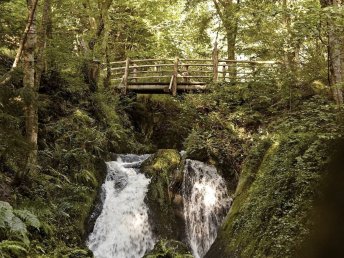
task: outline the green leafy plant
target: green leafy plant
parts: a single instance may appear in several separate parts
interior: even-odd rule
[[[15,255],[19,257],[20,255],[25,254],[30,243],[29,236],[29,228],[31,227],[35,229],[40,230],[41,224],[37,217],[28,210],[20,210],[14,209],[10,204],[6,202],[0,201],[0,253],[5,257],[11,257],[11,255]]]

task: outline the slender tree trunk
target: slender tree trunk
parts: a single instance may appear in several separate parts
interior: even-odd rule
[[[334,14],[329,19],[327,23],[328,33],[328,52],[329,74],[329,80],[333,95],[334,99],[338,105],[343,105],[343,91],[342,89],[344,81],[344,77],[343,70],[344,70],[343,57],[344,54],[343,49],[344,42],[342,34],[344,33],[343,29],[336,23],[336,18]],[[330,7],[338,8],[344,5],[341,0],[320,0],[321,4],[323,8]]]
[[[330,73],[330,83],[332,88],[333,96],[337,104],[341,105],[342,103],[343,105],[343,93],[341,87],[343,83],[342,65],[342,61],[341,56],[343,54],[341,50],[343,42],[340,42],[339,37],[333,28],[329,28],[329,36],[328,34],[329,39],[328,41],[329,47],[329,51]]]
[[[0,80],[0,85],[4,85],[5,84],[9,81],[11,80],[13,72],[17,67],[19,63],[22,56],[23,51],[33,22],[34,22],[34,19],[37,7],[38,0],[34,0],[33,2],[32,0],[31,6],[29,10],[29,12],[27,24],[22,37],[15,59],[13,63],[10,71],[4,75],[3,76]]]
[[[227,52],[227,56],[228,60],[234,60],[236,59],[235,55],[236,51],[236,34],[237,36],[236,29],[234,30],[234,34],[232,30],[227,32],[227,48],[228,46]],[[228,72],[230,77],[233,78],[232,82],[235,83],[237,78],[237,67],[235,63],[229,63],[230,66],[229,67]]]
[[[105,88],[109,88],[111,84],[111,77],[112,71],[111,73],[110,56],[108,43],[109,41],[109,34],[110,30],[109,23],[108,11],[111,5],[111,3],[107,3],[110,5],[106,6],[105,5],[106,11],[105,13],[104,9],[102,12],[104,13],[102,14],[104,21],[104,29],[102,45],[102,49],[104,58],[103,60],[106,65],[106,76],[104,79],[104,83],[103,83]],[[112,2],[112,1],[113,0],[109,1]]]
[[[227,48],[228,46],[227,54],[227,58],[230,60],[235,60],[236,46],[236,31],[234,31],[234,34],[232,31],[228,31],[230,32],[227,32]]]
[[[91,27],[92,34],[93,34],[91,38],[88,42],[88,47],[85,52],[85,56],[88,60],[88,63],[85,64],[87,69],[87,79],[90,85],[90,89],[94,92],[98,89],[98,78],[94,78],[92,75],[99,73],[99,66],[98,62],[96,67],[95,64],[94,60],[96,56],[100,54],[102,58],[96,58],[102,60],[105,55],[105,60],[107,64],[107,67],[109,67],[109,59],[107,43],[108,43],[108,30],[107,26],[108,20],[108,12],[113,1],[114,0],[98,0],[98,14],[95,18],[90,16],[90,20],[94,20],[94,24],[90,23]],[[105,88],[110,84],[110,77],[111,73],[108,69],[107,76],[104,81]],[[84,0],[84,8],[90,8],[90,4],[89,0]]]
[[[37,165],[37,149],[38,129],[37,98],[38,98],[35,76],[35,52],[37,43],[36,24],[36,15],[34,15],[32,21],[27,37],[24,48],[23,61],[24,59],[24,70],[23,83],[24,87],[29,94],[29,99],[25,101],[25,109],[24,107],[25,120],[26,136],[27,140],[30,145],[27,162],[26,169],[26,173],[32,173],[36,171]],[[34,9],[35,0],[28,0],[27,5],[29,13],[32,13],[33,7]]]
[[[47,69],[45,52],[47,45],[48,33],[51,29],[51,0],[44,0],[42,19],[41,24],[41,28],[38,39],[37,46],[36,69],[35,83],[37,92],[40,86],[40,82],[42,73]]]
[[[289,72],[290,70],[291,80],[293,84],[297,83],[298,79],[298,68],[300,45],[300,43],[292,43],[295,41],[291,38],[292,32],[291,23],[290,12],[288,8],[289,4],[288,0],[283,0],[283,24],[285,28],[287,36],[286,38],[288,39],[287,44],[288,48],[287,49],[284,53],[284,60],[286,68],[287,68]]]
[[[238,27],[238,20],[239,0],[235,3],[231,0],[213,0],[217,13],[221,20],[226,32],[227,48],[227,58],[230,60],[235,60],[237,35]],[[237,73],[235,64],[231,63],[228,71],[230,77],[234,78],[233,82],[235,82]]]

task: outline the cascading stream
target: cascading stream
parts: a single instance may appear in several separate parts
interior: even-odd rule
[[[184,209],[184,213],[186,224],[186,231],[189,243],[194,256],[197,258],[203,257],[210,248],[217,235],[217,231],[228,211],[230,207],[232,199],[228,195],[226,185],[224,180],[217,172],[215,167],[207,165],[199,161],[187,160],[186,161],[184,172],[183,189]]]
[[[148,220],[148,208],[144,201],[150,181],[145,175],[139,173],[138,168],[143,161],[149,157],[149,155],[144,155],[140,156],[134,155],[121,155],[116,161],[107,163],[107,176],[105,182],[102,187],[103,205],[102,211],[95,224],[93,232],[89,235],[88,246],[96,258],[141,258],[147,251],[153,248],[155,241]]]
[[[102,188],[102,200],[103,206],[102,211],[95,223],[94,230],[90,235],[87,244],[96,258],[142,258],[145,253],[153,248],[156,241],[153,235],[148,216],[148,208],[144,200],[151,180],[146,178],[144,174],[139,173],[139,168],[142,162],[147,159],[150,155],[130,155],[120,155],[117,161],[107,162],[107,176]],[[215,167],[207,165],[199,161],[185,160],[184,177],[182,188],[183,194],[186,233],[189,244],[195,257],[202,258],[207,252],[217,236],[217,231],[229,209],[231,204],[231,199],[228,195],[225,181],[217,172]]]

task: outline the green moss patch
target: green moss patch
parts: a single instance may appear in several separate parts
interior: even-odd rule
[[[151,182],[147,194],[146,201],[150,209],[150,217],[154,232],[159,238],[174,239],[179,240],[183,238],[184,232],[183,207],[181,193],[183,174],[180,167],[181,161],[181,156],[177,150],[160,150],[146,161],[142,165],[141,171],[151,178]]]
[[[188,249],[185,244],[182,243],[178,241],[170,240],[160,240],[155,246],[153,250],[143,257],[146,258],[192,258],[193,256],[188,250]]]

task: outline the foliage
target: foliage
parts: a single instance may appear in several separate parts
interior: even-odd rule
[[[148,254],[143,257],[145,258],[189,258],[193,257],[184,244],[180,242],[172,240],[162,240],[157,243],[152,251]]]
[[[260,105],[265,102],[255,101],[249,101],[250,108],[245,107],[245,97],[242,101],[241,105],[233,106],[232,112],[242,112],[249,117],[253,109],[260,114],[260,120],[259,127],[251,126],[234,119],[234,123],[239,123],[251,133],[251,139],[247,139],[244,143],[244,153],[245,157],[241,166],[240,178],[236,189],[234,203],[214,245],[206,257],[215,257],[220,255],[224,257],[296,257],[304,241],[309,236],[313,221],[309,218],[314,210],[314,203],[319,197],[318,189],[324,180],[326,172],[325,168],[331,155],[331,145],[332,141],[339,138],[343,129],[340,122],[342,117],[335,107],[326,97],[317,95],[309,96],[300,94],[298,98],[294,99],[294,112],[284,110],[288,102],[282,101],[283,94],[278,98],[274,98],[275,103],[269,103],[273,108],[261,109]],[[227,116],[232,117],[228,112]],[[255,96],[259,100],[259,95]]]
[[[219,240],[226,246],[225,257],[230,253],[236,256],[250,256],[263,257],[267,256],[280,257],[294,257],[299,246],[309,233],[308,228],[312,221],[308,219],[311,213],[314,201],[318,196],[317,189],[320,185],[323,170],[327,160],[328,145],[325,140],[313,135],[295,134],[276,138],[272,146],[265,152],[265,156],[258,168],[245,167],[249,171],[242,172],[249,176],[255,175],[255,179],[241,178],[247,182],[238,184],[247,186],[237,189],[235,203],[221,231]]]
[[[159,0],[112,1],[106,13],[102,8],[103,1],[87,1],[67,0],[52,1],[44,52],[44,70],[40,83],[38,103],[39,111],[38,172],[21,179],[29,148],[25,135],[25,120],[23,109],[32,96],[27,90],[22,89],[22,64],[14,71],[12,79],[0,89],[0,197],[10,203],[0,202],[0,255],[7,257],[39,256],[48,257],[60,256],[75,257],[91,256],[83,241],[88,230],[87,221],[104,175],[103,160],[111,158],[111,153],[152,151],[158,148],[185,148],[190,157],[214,163],[225,177],[232,192],[236,191],[237,201],[222,233],[222,243],[228,252],[243,255],[292,255],[295,250],[294,243],[307,234],[307,216],[312,207],[316,187],[322,179],[321,171],[326,159],[326,144],[341,135],[340,121],[341,115],[329,101],[329,91],[326,87],[327,79],[327,22],[331,16],[336,24],[343,27],[342,8],[320,8],[319,0],[303,0],[285,4],[280,1],[240,1],[234,15],[228,15],[221,21],[238,22],[238,31],[236,39],[236,56],[240,59],[264,60],[269,59],[282,61],[282,68],[269,73],[257,71],[258,75],[266,74],[260,81],[240,84],[224,82],[209,86],[211,93],[198,96],[182,96],[177,98],[149,96],[120,97],[113,89],[100,82],[96,87],[90,85],[88,63],[93,59],[104,61],[122,60],[127,57],[136,58],[172,57],[209,58],[216,37],[222,52],[227,47],[225,24],[221,24],[213,0]],[[9,71],[25,26],[27,8],[25,2],[17,0],[0,0],[0,76]],[[180,174],[173,178],[161,171],[167,167],[175,169],[180,160],[179,153],[175,152],[156,163],[152,171],[158,183],[151,193],[159,205],[169,201],[165,194],[172,179],[180,184]],[[162,255],[172,255],[166,242],[159,246]],[[37,21],[41,21],[44,3],[37,8]],[[37,22],[38,40],[42,39],[42,24]]]
[[[0,242],[0,255],[5,258],[22,257],[24,257],[26,254],[27,256],[27,250],[25,244],[22,243],[24,242],[16,241],[12,241],[7,240]]]
[[[6,202],[0,201],[0,254],[4,257],[19,257],[24,254],[26,254],[30,243],[29,236],[32,229],[40,230],[41,224],[37,217],[28,210],[13,209],[11,205]]]

